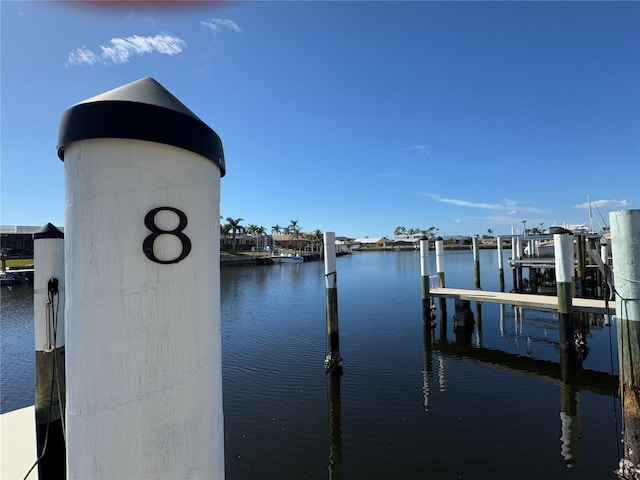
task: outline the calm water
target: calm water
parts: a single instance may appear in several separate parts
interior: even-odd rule
[[[603,326],[600,318],[590,318],[589,352],[575,385],[561,382],[557,322],[553,314],[488,304],[471,310],[481,314],[482,328],[476,327],[470,337],[457,339],[451,327],[453,303],[448,303],[448,320],[443,330],[439,317],[434,331],[423,329],[418,252],[366,252],[338,258],[340,340],[345,372],[338,382],[325,377],[323,362],[326,352],[324,265],[320,263],[222,269],[222,312],[226,479],[420,479],[541,479],[614,479],[619,457],[620,404],[612,395],[609,374],[618,370],[614,328]],[[22,286],[2,290],[1,349],[2,412],[33,404],[32,289]],[[473,289],[473,265],[471,251],[447,252],[445,260],[447,286]],[[496,250],[481,250],[482,288],[498,290]],[[507,271],[507,290],[512,280]]]

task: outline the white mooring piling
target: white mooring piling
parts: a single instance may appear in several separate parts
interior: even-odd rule
[[[429,243],[428,239],[424,238],[419,240],[420,254],[421,286],[421,294],[423,310],[423,320],[424,324],[431,324],[433,319],[431,302],[429,280]]]
[[[342,359],[340,355],[337,289],[337,282],[336,259],[335,236],[335,232],[325,232],[324,237],[324,255],[325,275],[326,297],[326,316],[328,343],[329,352],[325,359],[325,369],[327,373],[334,373],[338,375],[342,373]]]
[[[220,315],[219,224],[220,179],[225,172],[222,144],[217,134],[155,80],[147,77],[74,105],[65,112],[60,123],[58,155],[64,162],[66,190],[65,247],[67,283],[66,335],[67,343],[67,474],[70,479],[101,478],[224,478],[224,447],[222,395]]]
[[[435,242],[436,268],[437,275],[438,279],[438,286],[441,288],[445,288],[445,281],[444,246],[444,242],[442,238],[438,237]]]
[[[570,231],[560,227],[553,229],[554,241],[555,272],[556,276],[557,296],[558,305],[559,325],[560,348],[571,350],[573,346],[573,339],[574,333],[572,307],[572,281],[574,266],[574,250],[573,237]]]
[[[34,256],[34,329],[35,351],[35,405],[37,452],[39,458],[38,467],[38,475],[41,480],[65,478],[65,466],[66,462],[64,428],[65,388],[65,344],[64,321],[65,297],[65,280],[64,233],[49,222],[33,234]]]
[[[473,255],[474,263],[474,273],[475,289],[481,289],[480,274],[479,250],[479,240],[476,235],[472,240]]]
[[[503,259],[503,240],[500,236],[496,237],[497,245],[498,264],[499,276],[499,286],[500,292],[504,292],[505,290],[504,270]]]
[[[640,370],[638,366],[640,362],[640,209],[611,212],[609,216],[611,229],[611,246],[615,291],[617,326],[617,339],[619,355],[620,387],[623,411],[623,435],[624,456],[620,461],[619,477],[627,479],[640,479]]]
[[[444,241],[442,237],[438,237],[435,242],[436,265],[436,269],[438,278],[438,285],[441,289],[446,287],[445,280],[444,246]],[[446,322],[446,298],[440,296],[439,301],[441,324]]]

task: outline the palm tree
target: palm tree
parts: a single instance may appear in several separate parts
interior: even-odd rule
[[[236,250],[236,233],[244,233],[246,229],[239,224],[245,219],[241,218],[235,219],[231,217],[227,217],[226,220],[228,226],[232,233],[232,248],[234,253]]]
[[[278,224],[272,226],[271,229],[272,234],[278,235],[282,233],[283,228]]]
[[[255,231],[255,234],[259,237],[266,235],[267,231],[265,227],[263,226],[258,226]],[[258,243],[257,241],[257,246],[259,246]]]
[[[324,236],[323,232],[319,229],[317,229],[313,232],[313,236],[315,237],[315,242],[318,246],[318,251],[322,252],[323,250]]]
[[[298,244],[297,246],[299,250],[299,240],[301,229],[298,225],[298,220],[290,220],[290,225],[285,228],[285,233],[289,234],[293,239],[298,240]]]

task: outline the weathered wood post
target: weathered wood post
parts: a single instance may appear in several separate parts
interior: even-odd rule
[[[573,236],[570,231],[559,227],[550,229],[554,237],[554,250],[556,278],[559,324],[560,349],[573,349],[573,340],[574,334],[572,308],[572,277],[574,266],[574,259]]]
[[[219,225],[220,179],[226,173],[222,145],[216,133],[154,79],[144,78],[71,106],[61,118],[57,153],[64,162],[66,191],[65,246],[67,285],[66,331],[67,345],[67,471],[70,479],[101,478],[224,478],[224,447],[221,358]]]
[[[520,292],[520,288],[518,283],[517,266],[517,259],[518,261],[517,254],[518,246],[517,239],[514,232],[514,228],[512,226],[511,248],[512,270],[512,281],[513,285],[512,290],[516,292]]]
[[[445,280],[444,247],[444,241],[442,237],[438,237],[435,242],[436,265],[436,269],[438,278],[439,287],[444,288],[446,287]],[[440,296],[439,300],[440,314],[441,322],[446,322],[446,298]]]
[[[575,290],[576,297],[583,297],[583,286],[585,270],[586,261],[585,256],[585,237],[579,234],[575,236],[575,251],[576,255],[575,282],[574,286]]]
[[[607,294],[607,274],[609,266],[609,250],[607,242],[605,238],[601,236],[600,245],[600,252],[599,252],[601,261],[604,268],[602,272],[598,269],[599,276],[597,296],[599,298],[604,298]]]
[[[39,458],[38,467],[38,475],[41,480],[65,478],[66,460],[64,430],[65,386],[65,339],[64,330],[65,284],[64,233],[49,223],[34,233],[34,301],[35,377],[35,405],[37,450]]]
[[[337,282],[336,261],[335,232],[325,232],[324,237],[324,254],[326,297],[326,317],[329,352],[325,359],[325,369],[327,373],[335,373],[339,375],[342,373],[342,359],[340,355],[339,342],[338,305]]]
[[[424,324],[431,324],[432,320],[432,315],[430,291],[429,280],[429,240],[424,236],[419,242],[420,250],[421,283],[421,290],[423,317]]]
[[[618,473],[623,479],[640,479],[640,367],[640,294],[640,209],[634,210],[624,210],[610,213],[612,262],[615,282],[618,352],[619,350],[620,391],[623,409],[624,457],[620,462],[620,469]]]
[[[481,289],[480,276],[479,248],[479,240],[476,235],[472,240],[473,250],[474,269],[474,273],[475,289]]]
[[[503,261],[503,244],[502,239],[499,235],[496,239],[497,243],[498,266],[499,274],[499,286],[500,292],[504,292],[505,290],[504,270]]]

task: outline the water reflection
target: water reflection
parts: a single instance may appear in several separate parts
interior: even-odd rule
[[[560,348],[559,341],[556,350],[559,354],[556,361],[539,359],[532,356],[534,342],[550,343],[545,326],[545,338],[536,340],[530,334],[526,336],[526,355],[511,353],[492,348],[484,348],[482,342],[482,305],[478,302],[475,307],[475,321],[471,322],[471,309],[468,302],[456,302],[456,313],[454,317],[454,328],[455,342],[448,341],[446,331],[446,316],[440,312],[440,337],[436,339],[435,330],[424,327],[424,353],[423,390],[425,411],[431,411],[437,392],[431,388],[434,371],[434,359],[438,359],[438,365],[446,366],[447,358],[464,358],[503,369],[516,371],[531,375],[542,380],[551,381],[560,385],[560,406],[559,411],[560,423],[559,452],[567,468],[574,468],[579,461],[578,448],[582,438],[582,424],[579,407],[580,390],[585,390],[614,397],[618,395],[614,387],[618,381],[618,376],[603,372],[584,368],[585,352],[581,351],[579,342],[569,348]],[[513,307],[515,326],[513,335],[506,332],[506,305],[500,305],[498,327],[502,338],[512,337],[515,342],[522,341],[525,313],[523,307]],[[588,333],[590,326],[601,326],[605,319],[576,315],[576,328]],[[444,387],[444,369],[439,369],[439,377]],[[530,319],[538,323],[547,321]],[[475,341],[471,341],[475,331]]]
[[[342,451],[342,425],[341,402],[341,374],[331,374],[327,376],[329,396],[329,463],[328,468],[330,480],[341,480]]]

